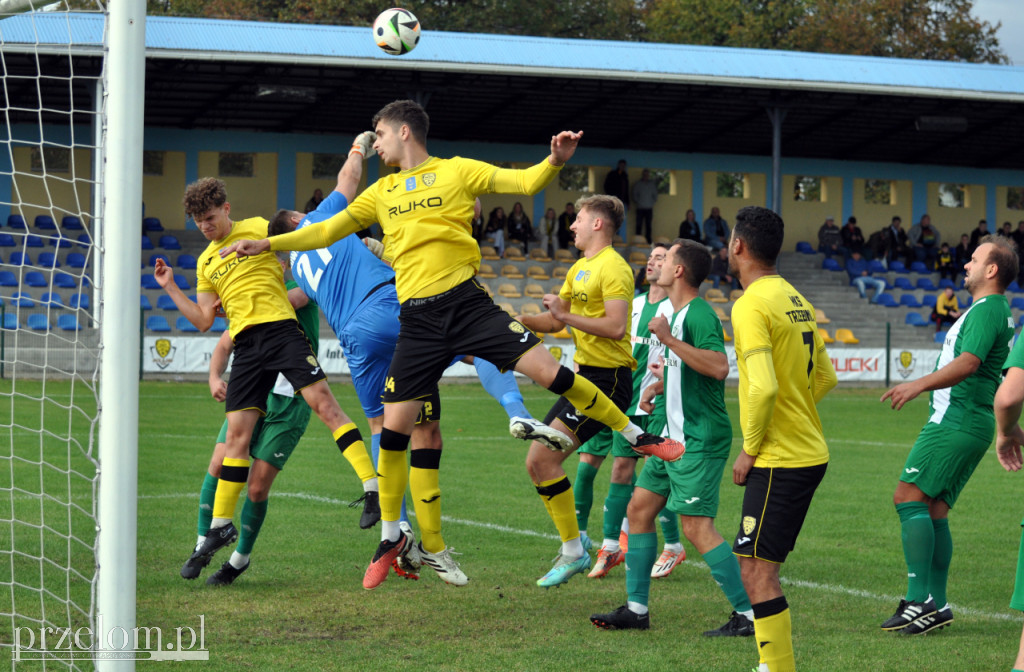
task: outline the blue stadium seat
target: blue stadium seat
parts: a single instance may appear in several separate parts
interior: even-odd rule
[[[897,260],[892,260],[894,261],[889,262],[889,270],[898,273],[909,273],[909,272],[903,263]]]
[[[76,316],[72,314],[64,314],[58,316],[57,323],[58,328],[65,331],[77,331],[82,328],[78,321]]]
[[[160,285],[152,275],[147,273],[141,276],[141,285],[142,289],[150,289],[157,290],[161,289]]]
[[[197,260],[195,256],[188,254],[182,254],[177,257],[177,267],[186,270],[195,270],[197,267]]]
[[[883,306],[888,307],[897,307],[899,304],[893,295],[886,292],[883,292],[876,297],[876,303]]]
[[[1017,322],[1017,326],[1019,327],[1024,326],[1024,314],[1021,314],[1021,315]]]
[[[226,320],[222,317],[217,316],[219,317],[215,317],[214,321],[211,327],[210,326],[210,331],[214,333],[221,333],[227,330],[228,324]]]
[[[973,302],[973,300],[974,300],[972,296],[967,296],[967,297],[963,302],[962,308],[966,308],[970,306]]]
[[[796,245],[796,251],[805,254],[815,254],[815,250],[809,242],[805,241],[799,241]]]
[[[25,292],[16,292],[11,296],[12,305],[24,308],[31,308],[35,307],[35,302],[29,293]]]
[[[917,288],[922,289],[928,291],[936,291],[939,289],[933,282],[930,277],[921,277],[917,279]]]
[[[13,272],[9,271],[0,271],[0,287],[18,287],[19,283],[17,278]]]
[[[937,298],[935,295],[927,294],[922,298],[922,305],[926,307],[935,308],[937,302]]]
[[[41,252],[38,257],[37,263],[40,267],[49,269],[58,268],[62,266],[54,253],[50,252]]]
[[[169,295],[165,294],[161,294],[157,299],[156,307],[161,310],[172,311],[178,310],[176,305]]]
[[[1011,302],[1011,307],[1020,310],[1024,310],[1024,297],[1014,297]]]
[[[27,325],[30,329],[40,331],[48,331],[50,328],[50,323],[46,314],[30,314],[27,318]]]
[[[30,287],[47,287],[49,284],[42,272],[36,271],[30,271],[25,274],[23,280],[24,284]]]
[[[44,247],[43,239],[39,236],[34,234],[28,234],[25,238],[25,247],[40,248]]]
[[[838,261],[830,257],[826,257],[822,263],[822,269],[832,271],[841,271]]]
[[[24,231],[27,227],[26,226],[25,221],[22,215],[12,214],[8,216],[7,223],[8,228]]]
[[[914,295],[910,293],[903,293],[900,298],[900,305],[905,307],[916,308],[922,307],[922,305]]]
[[[948,331],[937,331],[934,336],[934,341],[937,343],[944,343]]]
[[[67,255],[66,259],[67,265],[71,268],[84,268],[86,264],[86,259],[84,254],[76,252],[72,252]]]
[[[4,232],[3,234],[0,234],[0,247],[14,247],[16,244],[13,236]]]
[[[19,328],[18,320],[16,314],[12,313],[5,313],[3,323],[3,329],[10,330],[15,330]]]
[[[153,244],[151,240],[146,236],[142,236],[141,243],[141,250],[150,250],[155,249]]]
[[[63,308],[65,305],[60,295],[55,292],[47,292],[42,294],[40,300],[40,304],[43,306],[55,308]]]
[[[78,236],[76,240],[79,247],[84,248],[88,248],[91,244],[91,239],[88,233],[83,233]]]
[[[193,325],[184,315],[178,317],[176,321],[175,326],[178,331],[187,332],[199,332],[198,328]]]
[[[938,289],[944,289],[948,287],[955,290],[956,289],[955,285],[951,279],[947,278],[941,278],[938,284]],[[1015,280],[1011,285],[1016,284]]]
[[[908,278],[901,276],[893,280],[894,287],[903,290],[909,291],[914,289],[914,286]]]
[[[151,267],[155,267],[157,259],[163,259],[165,264],[169,266],[171,265],[170,259],[167,255],[163,254],[154,254],[149,257],[148,266]]]
[[[924,274],[930,273],[930,271],[924,262],[918,261],[911,262],[910,271],[915,273]]]
[[[875,259],[877,260],[871,260],[868,264],[868,271],[873,274],[878,273],[886,273],[887,269],[885,265],[882,261]]]
[[[72,216],[64,216],[61,221],[61,228],[68,231],[75,230],[84,230],[84,227],[80,219],[76,216]]]
[[[78,283],[75,277],[67,273],[60,271],[54,273],[53,278],[54,286],[61,288],[76,288]]]
[[[74,309],[79,309],[88,310],[90,307],[90,297],[88,294],[80,293],[73,293],[70,297],[68,307]],[[141,295],[144,299],[148,302],[145,296]]]
[[[56,230],[56,225],[52,217],[48,215],[39,215],[35,217],[34,223],[34,227],[39,230]]]
[[[152,304],[149,298],[145,295],[143,293],[140,297],[140,308],[143,310],[152,310],[153,308]]]
[[[177,287],[183,290],[187,290],[191,289],[191,287],[187,278],[187,277],[181,274],[174,274],[174,281]]]
[[[143,218],[143,229],[147,232],[161,232],[164,230],[159,219],[154,217]]]
[[[73,243],[71,239],[63,237],[54,237],[50,239],[50,245],[59,249],[67,249],[73,247]]]
[[[920,314],[915,312],[909,312],[905,319],[905,323],[912,326],[928,326],[931,324],[929,320],[924,317]]]
[[[159,314],[149,316],[146,321],[146,329],[153,332],[170,332],[171,328],[165,317]]]
[[[178,250],[182,249],[180,243],[176,237],[172,235],[162,235],[159,239],[159,247],[160,247],[166,250]]]

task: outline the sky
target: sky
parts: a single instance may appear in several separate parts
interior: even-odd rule
[[[993,25],[1002,21],[1002,25],[997,34],[1001,49],[1007,54],[1014,65],[1024,66],[1024,13],[1021,0],[975,0],[972,14],[977,18],[986,21]]]

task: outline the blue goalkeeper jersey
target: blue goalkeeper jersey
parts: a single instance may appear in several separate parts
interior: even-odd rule
[[[353,234],[340,239],[325,249],[291,252],[292,275],[303,291],[320,306],[329,324],[336,333],[340,333],[358,307],[371,291],[383,284],[394,282],[394,271],[369,251],[357,235]],[[347,199],[337,191],[333,191],[320,204],[315,211],[307,214],[300,223],[297,229],[325,220],[345,209],[348,204]]]

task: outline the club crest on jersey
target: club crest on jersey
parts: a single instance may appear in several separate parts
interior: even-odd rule
[[[756,525],[756,518],[749,516],[744,516],[742,520],[742,528],[745,535],[748,535],[752,533]]]
[[[422,179],[425,186],[431,186],[435,183],[436,179],[436,173],[430,172],[432,173],[427,173],[422,176]]]
[[[309,355],[306,359],[310,366],[317,367],[318,367],[318,363],[316,359],[313,355]]]
[[[410,191],[415,190],[417,186],[416,181],[416,176],[412,176],[407,178],[405,183],[406,191]]]
[[[519,322],[514,320],[508,324],[509,329],[515,333],[521,334],[525,332],[525,327]]]

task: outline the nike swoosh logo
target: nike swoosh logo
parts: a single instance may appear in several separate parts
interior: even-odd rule
[[[421,499],[421,502],[426,503],[430,503],[435,501],[439,499],[440,495],[436,495],[428,499]]]

